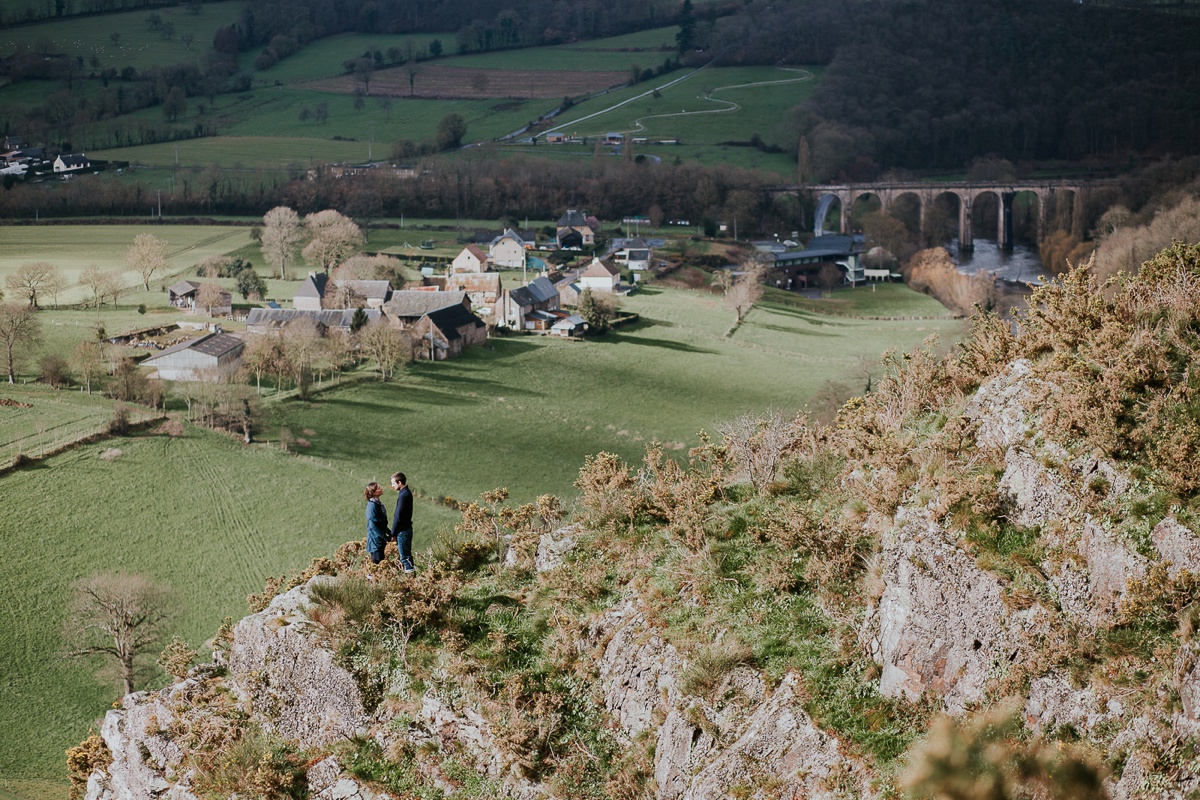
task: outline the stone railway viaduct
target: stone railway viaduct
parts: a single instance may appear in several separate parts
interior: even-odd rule
[[[860,198],[877,197],[885,213],[901,197],[910,196],[917,199],[921,232],[923,237],[926,212],[940,196],[949,195],[957,197],[958,213],[959,248],[970,251],[974,248],[973,208],[980,197],[991,194],[996,196],[999,211],[997,225],[996,240],[1001,249],[1013,249],[1013,202],[1018,194],[1028,192],[1037,197],[1037,234],[1039,242],[1046,233],[1048,200],[1054,199],[1060,209],[1064,200],[1072,203],[1071,223],[1074,234],[1082,235],[1083,209],[1087,191],[1111,183],[1107,181],[1050,181],[1027,180],[1006,182],[896,182],[840,184],[795,184],[770,187],[771,196],[807,194],[817,199],[817,212],[814,222],[814,234],[823,232],[826,214],[835,200],[841,205],[840,233],[852,232],[852,215],[855,204]]]

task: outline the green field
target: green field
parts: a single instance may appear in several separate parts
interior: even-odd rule
[[[189,603],[179,633],[195,644],[211,634],[222,616],[243,614],[242,596],[259,588],[265,576],[295,569],[362,533],[360,486],[403,468],[418,495],[418,545],[455,518],[433,498],[470,498],[493,486],[507,485],[519,501],[547,492],[570,498],[574,478],[585,455],[608,449],[636,462],[648,441],[659,440],[680,455],[718,421],[746,410],[797,409],[828,380],[856,383],[862,376],[861,355],[915,345],[933,332],[953,340],[961,327],[938,304],[899,285],[840,291],[829,301],[799,301],[790,295],[762,304],[730,338],[733,315],[710,293],[648,287],[624,302],[642,321],[598,340],[575,343],[528,336],[503,337],[452,362],[415,364],[395,382],[355,381],[317,394],[311,401],[272,403],[271,432],[285,426],[308,442],[296,456],[268,445],[248,447],[219,434],[190,429],[180,438],[147,435],[87,445],[0,478],[0,520],[11,561],[0,580],[0,669],[10,701],[0,711],[0,788],[28,793],[38,780],[63,781],[62,749],[79,740],[113,697],[113,690],[56,657],[67,584],[76,578],[101,569],[141,570],[171,583]],[[890,312],[941,319],[885,322],[866,318]],[[131,312],[106,323],[113,330],[148,318]],[[0,397],[30,397],[30,388],[0,386]],[[58,401],[64,394],[40,389],[39,405]],[[98,456],[111,447],[124,454],[107,462]]]
[[[69,287],[59,298],[60,303],[76,303],[87,298],[87,290],[78,285],[79,274],[92,263],[108,270],[121,270],[126,283],[140,290],[122,298],[121,303],[133,307],[140,303],[159,304],[165,300],[156,286],[169,276],[156,274],[151,285],[152,292],[149,300],[141,290],[141,276],[124,265],[125,252],[139,233],[151,233],[168,242],[171,273],[181,271],[210,256],[222,254],[250,243],[249,229],[245,227],[217,226],[148,225],[44,226],[0,226],[0,280],[23,263],[31,261],[49,261],[62,271]]]
[[[238,0],[202,3],[199,14],[189,14],[181,7],[163,7],[95,16],[54,20],[0,32],[0,54],[11,54],[21,47],[30,47],[38,51],[80,56],[85,59],[84,75],[95,69],[88,61],[95,55],[100,68],[133,66],[139,69],[183,63],[199,63],[205,54],[211,51],[216,28],[234,23],[243,6]],[[152,13],[175,26],[175,35],[168,40],[163,32],[150,29],[145,20]],[[189,34],[195,38],[189,47],[184,37]],[[117,43],[111,38],[113,33],[120,34]]]

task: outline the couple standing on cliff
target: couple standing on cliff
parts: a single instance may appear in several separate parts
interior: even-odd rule
[[[406,476],[400,471],[391,476],[390,483],[392,488],[399,492],[390,531],[386,513],[380,498],[384,490],[378,483],[373,481],[367,484],[364,495],[367,501],[366,513],[367,527],[367,551],[372,563],[379,564],[383,559],[387,541],[396,541],[401,563],[406,574],[413,574],[415,570],[411,549],[413,533],[412,517],[413,503],[412,494],[406,484]]]

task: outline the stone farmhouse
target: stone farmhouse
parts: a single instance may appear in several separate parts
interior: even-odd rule
[[[483,273],[458,272],[450,271],[445,278],[444,289],[449,292],[465,292],[470,300],[469,309],[489,321],[496,319],[495,306],[501,296],[502,290],[501,276],[495,272]]]
[[[347,333],[351,330],[354,317],[358,309],[321,309],[317,310],[297,309],[252,308],[246,320],[248,334],[264,334],[278,332],[294,321],[301,319],[311,319],[323,335],[327,335],[328,331],[335,330]],[[363,309],[369,324],[380,319],[383,313],[377,309]]]
[[[593,219],[587,217],[581,212],[571,209],[562,215],[556,225],[556,238],[560,249],[589,247],[595,244],[596,228],[593,224]]]
[[[459,356],[466,347],[486,343],[487,330],[484,322],[462,304],[447,306],[424,315],[412,328],[414,335],[414,355],[419,358],[442,360]]]
[[[244,342],[238,336],[222,333],[211,333],[168,347],[142,362],[144,366],[154,367],[160,379],[182,381],[229,381],[241,367]]]
[[[540,276],[527,285],[504,292],[501,301],[502,319],[507,326],[516,330],[533,330],[548,329],[558,317],[550,313],[560,308],[559,294],[553,283],[546,276]]]
[[[380,309],[390,296],[392,291],[390,284],[387,280],[356,280],[334,281],[323,273],[310,272],[307,278],[296,292],[293,299],[293,308],[312,311],[328,308],[343,308],[360,304],[368,308]]]
[[[461,306],[470,311],[471,301],[466,291],[434,291],[400,290],[393,292],[391,299],[382,309],[392,324],[403,329],[412,327],[426,315],[443,308],[455,305]]]

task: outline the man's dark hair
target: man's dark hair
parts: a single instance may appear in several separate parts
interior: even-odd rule
[[[394,483],[398,483],[405,486],[407,482],[405,474],[402,472],[395,472],[391,477],[391,481]]]

